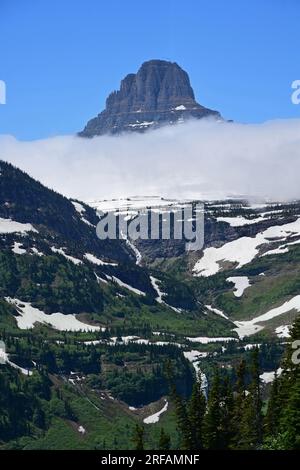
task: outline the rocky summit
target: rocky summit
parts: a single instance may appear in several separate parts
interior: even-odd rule
[[[193,90],[190,84],[189,76],[177,63],[160,60],[151,60],[142,64],[142,65],[136,74],[132,73],[127,75],[121,82],[120,90],[112,92],[106,100],[106,108],[96,117],[90,120],[84,130],[78,134],[83,137],[90,137],[107,134],[117,134],[130,131],[143,132],[149,129],[157,128],[162,125],[179,123],[191,118],[199,119],[210,116],[218,119],[222,119],[219,112],[207,108],[196,102]]]

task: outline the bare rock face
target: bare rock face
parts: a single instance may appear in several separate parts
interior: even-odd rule
[[[84,129],[79,135],[85,137],[107,134],[117,134],[128,131],[135,131],[142,132],[148,129],[160,127],[161,125],[182,122],[190,118],[200,119],[204,117],[212,116],[217,119],[222,119],[219,112],[211,110],[197,103],[189,79],[188,74],[175,63],[159,60],[152,60],[144,63],[136,74],[129,74],[121,82],[120,90],[112,92],[106,100],[106,108],[97,117],[90,120]]]

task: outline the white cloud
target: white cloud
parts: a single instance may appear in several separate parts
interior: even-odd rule
[[[300,198],[300,188],[298,177],[300,173],[300,120],[290,120],[272,121],[262,124],[248,125],[207,121],[201,120],[168,127],[142,134],[130,134],[117,137],[105,136],[92,139],[84,139],[73,136],[60,136],[43,140],[27,142],[18,141],[10,136],[0,136],[0,158],[16,165],[48,186],[68,196],[86,200],[137,195],[154,195],[184,197],[200,197],[204,194],[213,195],[246,195],[279,199]]]

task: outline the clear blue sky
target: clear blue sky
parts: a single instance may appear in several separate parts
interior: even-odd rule
[[[108,93],[119,86],[120,81],[128,72],[135,72],[143,61],[158,58],[176,61],[188,72],[198,101],[207,106],[219,110],[224,117],[243,122],[259,122],[276,118],[300,117],[300,106],[291,105],[291,81],[300,78],[300,0],[108,0],[0,0],[0,80],[5,80],[7,87],[7,105],[0,105],[0,133],[13,135],[20,139],[33,139],[72,133],[82,129],[87,120],[102,111]]]

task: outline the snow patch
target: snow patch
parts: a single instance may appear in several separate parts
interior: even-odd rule
[[[7,353],[1,349],[0,350],[0,364],[6,363],[7,364],[16,369],[20,371],[23,375],[30,376],[32,375],[32,371],[29,370],[21,367],[21,366],[18,365],[9,360],[9,357]]]
[[[246,336],[251,335],[263,329],[265,327],[261,325],[257,325],[257,323],[265,322],[270,320],[278,316],[293,310],[300,311],[300,295],[298,295],[287,301],[280,306],[272,309],[265,313],[249,321],[236,321],[233,323],[238,327],[234,329],[238,334],[241,339]]]
[[[290,331],[291,325],[284,325],[277,327],[275,330],[276,335],[280,338],[289,338],[290,336]]]
[[[300,217],[294,222],[278,226],[270,227],[264,231],[259,233],[254,237],[242,237],[236,240],[229,242],[218,248],[212,247],[206,248],[203,252],[202,258],[196,262],[193,271],[196,276],[202,276],[206,277],[211,276],[220,271],[221,267],[220,263],[226,261],[237,264],[237,269],[247,264],[253,260],[259,252],[259,248],[261,245],[271,243],[280,239],[285,239],[288,237],[300,236]]]
[[[125,283],[116,277],[115,276],[111,276],[110,278],[121,287],[129,290],[138,295],[145,296],[146,294],[140,290],[129,285]]]
[[[8,219],[0,218],[0,233],[19,233],[24,234],[28,232],[33,232],[37,233],[38,231],[29,223],[21,223]]]
[[[39,256],[43,256],[44,254],[42,252],[38,251],[39,250],[35,247],[31,247],[31,251],[35,254]]]
[[[217,342],[221,342],[238,341],[237,338],[229,337],[186,337],[186,338],[188,341],[202,344],[207,344]]]
[[[159,283],[160,281],[156,278],[152,276],[150,276],[150,279],[152,286],[157,293],[156,301],[159,303],[164,303],[163,299],[162,298],[165,294],[160,290]]]
[[[257,223],[267,219],[261,216],[256,218],[250,219],[246,219],[246,218],[242,216],[239,216],[235,217],[217,217],[217,221],[220,222],[225,222],[229,224],[230,226],[234,227],[238,227]]]
[[[79,433],[84,435],[86,432],[85,428],[81,425],[78,427],[78,431]]]
[[[51,247],[51,251],[55,253],[61,254],[63,256],[74,264],[77,265],[82,264],[82,261],[69,255],[68,255],[65,253],[63,248],[60,248],[58,249],[54,247]]]
[[[188,361],[193,363],[201,358],[205,358],[209,355],[208,354],[207,352],[201,352],[196,350],[192,350],[190,351],[185,351],[183,352],[184,356]]]
[[[85,209],[83,205],[78,202],[74,201],[71,201],[71,202],[73,205],[76,211],[81,215],[85,212]]]
[[[143,420],[144,423],[147,424],[153,424],[158,422],[160,418],[161,414],[162,414],[167,411],[168,407],[168,402],[165,398],[165,404],[161,410],[156,413],[152,415],[151,415]]]
[[[251,286],[248,278],[247,276],[238,276],[236,277],[230,277],[226,279],[229,283],[230,282],[234,283],[235,286],[233,287],[235,288],[234,295],[237,297],[241,297],[246,289]]]
[[[88,261],[99,266],[102,265],[118,266],[118,264],[116,263],[111,262],[107,262],[103,261],[92,254],[90,253],[86,253],[84,256]]]
[[[262,382],[266,384],[271,383],[275,380],[275,371],[270,371],[272,372],[265,372],[260,375],[260,380],[261,378]],[[283,370],[282,368],[278,368],[276,372],[277,377],[278,377],[282,374]]]
[[[21,249],[22,243],[16,242],[15,240],[12,250],[15,254],[21,255],[26,253],[26,249],[22,248]]]
[[[228,316],[227,316],[220,310],[215,308],[210,305],[205,305],[206,308],[210,311],[226,319],[227,320],[229,320]]]
[[[51,325],[54,328],[61,331],[99,331],[104,329],[97,326],[90,325],[83,323],[76,318],[75,314],[67,314],[67,315],[60,313],[46,314],[42,311],[36,308],[32,307],[30,303],[21,301],[17,299],[12,299],[6,296],[5,300],[17,308],[19,315],[15,317],[15,318],[20,329],[29,329],[34,327],[35,323],[39,323]]]
[[[152,276],[150,276],[150,279],[152,286],[157,293],[159,295],[156,297],[156,301],[161,304],[163,304],[177,313],[181,313],[182,311],[182,309],[172,306],[165,302],[162,298],[164,295],[168,295],[167,294],[161,291],[158,283],[160,282],[158,279]]]

